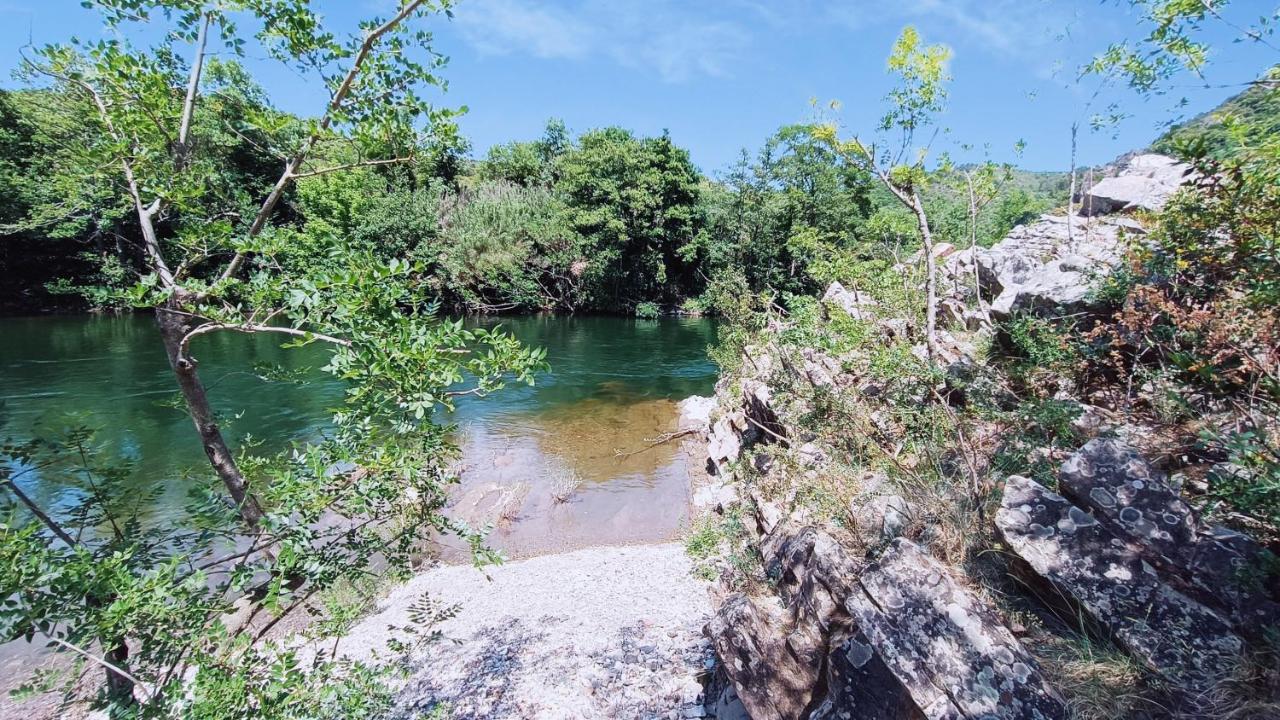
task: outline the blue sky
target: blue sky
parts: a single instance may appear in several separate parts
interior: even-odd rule
[[[962,159],[979,159],[983,153],[1033,169],[1064,169],[1069,163],[1071,122],[1087,122],[1095,81],[1075,82],[1075,68],[1108,44],[1142,32],[1127,2],[1088,0],[531,0],[461,0],[454,21],[432,20],[437,47],[452,59],[445,73],[452,87],[441,103],[471,108],[459,123],[479,154],[494,143],[537,137],[548,117],[562,117],[572,131],[617,124],[647,135],[668,129],[705,172],[723,172],[743,148],[754,151],[778,126],[811,117],[810,99],[841,101],[840,120],[851,130],[871,130],[883,110],[882,99],[890,84],[884,65],[892,41],[905,24],[915,24],[927,42],[943,42],[954,50],[949,107],[941,122],[950,132],[935,144]],[[1280,53],[1249,43],[1232,43],[1238,32],[1218,25],[1205,33],[1218,49],[1206,79],[1212,88],[1186,79],[1166,98],[1144,100],[1112,90],[1093,103],[1093,113],[1117,99],[1132,116],[1107,133],[1081,132],[1080,159],[1083,164],[1101,163],[1150,141],[1168,120],[1211,107],[1280,58]],[[0,0],[0,67],[6,78],[18,61],[18,49],[30,39],[37,44],[102,33],[95,15],[73,0]],[[308,115],[320,107],[320,91],[264,59],[247,60],[280,108]],[[388,0],[316,1],[336,31],[353,28],[358,18],[387,10]],[[1244,18],[1277,12],[1274,0],[1235,0],[1233,9]],[[1019,139],[1028,143],[1020,160],[1012,149]],[[1184,96],[1189,104],[1180,112],[1175,107]]]

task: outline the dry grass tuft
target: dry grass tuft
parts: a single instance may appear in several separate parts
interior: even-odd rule
[[[1069,637],[1046,634],[1027,646],[1035,648],[1046,676],[1053,679],[1054,685],[1061,690],[1068,702],[1073,717],[1079,720],[1107,720],[1137,716],[1141,710],[1154,710],[1155,705],[1145,692],[1142,669],[1131,659],[1109,644],[1101,644],[1082,636]]]
[[[583,481],[576,471],[564,464],[556,464],[549,470],[548,479],[551,490],[552,503],[557,505],[569,502],[582,486]]]
[[[497,518],[503,522],[513,522],[519,518],[520,512],[529,493],[530,489],[529,483],[521,481],[503,489],[502,497],[497,501]]]

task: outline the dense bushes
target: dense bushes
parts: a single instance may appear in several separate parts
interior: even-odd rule
[[[426,136],[409,166],[383,166],[303,178],[288,192],[267,235],[276,261],[300,263],[313,270],[334,264],[343,252],[369,253],[383,260],[409,259],[446,308],[470,312],[592,311],[625,313],[718,310],[706,290],[715,278],[734,276],[752,292],[768,291],[779,298],[808,293],[853,274],[873,275],[915,248],[915,224],[869,176],[815,137],[814,125],[787,125],[766,141],[754,158],[747,154],[720,179],[707,178],[670,136],[639,137],[621,128],[590,130],[574,138],[560,121],[551,120],[540,139],[496,145],[479,161],[466,158],[466,142],[455,136]],[[123,305],[120,291],[137,281],[136,228],[126,207],[118,207],[110,188],[81,183],[69,191],[55,178],[42,177],[35,158],[76,152],[76,135],[90,126],[66,122],[88,112],[53,92],[0,93],[0,183],[6,190],[0,212],[0,254],[6,274],[0,304],[24,311],[77,301],[97,308]],[[279,168],[255,129],[261,122],[292,124],[298,121],[259,106],[260,91],[230,63],[214,73],[223,92],[212,99],[219,127],[201,128],[198,155],[211,169],[212,196],[236,198],[246,209],[261,199],[246,194]],[[985,244],[1054,202],[1051,181],[1028,174],[996,193],[977,230]],[[959,244],[968,242],[967,199],[941,182],[925,198],[941,221],[938,235]],[[323,161],[334,166],[352,161],[351,148],[330,147]],[[176,229],[184,221],[175,214],[165,220]]]

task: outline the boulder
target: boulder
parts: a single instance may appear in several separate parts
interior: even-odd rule
[[[705,431],[709,428],[711,415],[717,404],[714,397],[695,396],[688,397],[678,402],[679,420],[679,429],[684,430],[690,430]]]
[[[1227,615],[1238,630],[1246,635],[1259,634],[1280,624],[1280,606],[1269,593],[1263,580],[1276,565],[1276,558],[1249,537],[1228,529],[1207,525],[1167,482],[1166,476],[1146,461],[1134,448],[1119,440],[1098,438],[1087,443],[1061,466],[1058,483],[1065,497],[1091,512],[1107,529],[1127,543],[1178,588]]]
[[[824,304],[838,307],[856,320],[874,320],[874,310],[878,303],[869,294],[855,290],[848,290],[840,282],[833,282],[827,289],[822,298]]]
[[[909,693],[925,718],[1041,719],[1066,718],[1066,707],[1042,677],[1035,661],[988,605],[962,586],[943,565],[913,543],[898,538],[861,577],[861,592],[851,593],[846,604],[857,628],[865,635],[870,646]]]
[[[1190,166],[1165,156],[1153,154],[1134,156],[1116,177],[1104,178],[1084,193],[1080,201],[1080,214],[1085,216],[1104,215],[1127,210],[1139,209],[1158,212],[1179,188],[1194,177]]]
[[[1016,313],[1047,314],[1057,313],[1066,314],[1077,312],[1085,307],[1091,293],[1092,279],[1087,273],[1076,269],[1077,265],[1060,260],[1043,265],[1021,285],[1015,285],[1005,290],[991,302],[990,311],[992,317],[999,319],[1007,318]]]
[[[712,481],[694,490],[691,502],[692,506],[699,509],[710,508],[719,512],[736,503],[739,499],[736,485],[720,481]]]
[[[773,599],[759,599],[737,594],[726,601],[704,629],[749,716],[755,720],[798,720],[806,716],[810,708],[822,653],[807,635],[793,635],[787,610]]]
[[[1090,514],[1027,477],[1011,476],[1006,482],[1000,509],[996,513],[996,529],[1009,549],[1066,604],[1074,617],[1082,616],[1116,640],[1119,646],[1142,664],[1192,696],[1203,695],[1236,672],[1244,645],[1221,615],[1163,582],[1151,565],[1143,561],[1138,553]]]
[[[892,487],[886,476],[880,473],[869,473],[862,478],[860,484],[861,492],[850,502],[849,516],[852,521],[852,531],[865,547],[877,547],[901,535],[917,514],[917,509]]]
[[[1123,238],[1143,233],[1141,225],[1134,220],[1122,217],[1070,218],[1064,215],[1044,215],[1034,222],[1015,227],[1005,238],[992,247],[961,251],[945,259],[941,266],[939,287],[951,290],[954,299],[971,301],[973,280],[975,273],[982,296],[992,302],[991,314],[999,319],[1015,311],[1025,310],[1035,312],[1075,311],[1086,303],[1089,288],[1097,276],[1107,274],[1120,263],[1125,249]]]

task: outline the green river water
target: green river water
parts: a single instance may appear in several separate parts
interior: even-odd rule
[[[536,387],[512,387],[487,398],[465,398],[450,420],[458,425],[457,441],[462,451],[462,480],[450,511],[472,522],[496,524],[491,544],[516,556],[589,545],[659,540],[674,536],[683,522],[692,462],[674,442],[625,456],[676,425],[676,401],[690,395],[711,393],[716,368],[706,357],[706,348],[714,339],[714,325],[707,320],[532,316],[496,320],[527,344],[545,347],[553,370],[538,377]],[[149,316],[73,316],[0,319],[0,435],[25,439],[74,423],[97,428],[97,439],[113,452],[134,460],[133,480],[141,488],[164,487],[162,499],[147,511],[159,519],[182,504],[192,483],[210,481],[191,421],[174,405],[177,395],[153,321]],[[267,450],[282,450],[323,430],[342,395],[342,386],[320,371],[327,354],[321,345],[282,350],[277,337],[225,333],[199,338],[193,349],[228,437],[238,445],[251,438]],[[56,475],[28,473],[23,487],[48,508],[65,507],[75,489]],[[582,481],[571,503],[552,502],[553,483],[568,472]],[[303,370],[304,383],[268,381],[261,372],[266,365]]]

